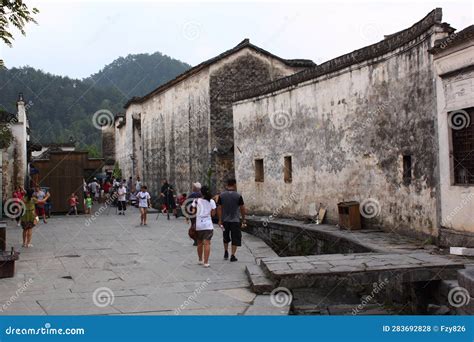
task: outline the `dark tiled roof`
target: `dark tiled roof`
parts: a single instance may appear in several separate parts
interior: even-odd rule
[[[233,93],[232,98],[233,102],[270,93],[296,85],[336,71],[340,70],[365,61],[382,56],[387,53],[401,47],[419,36],[428,30],[434,25],[440,25],[447,32],[452,32],[452,29],[446,24],[441,24],[442,16],[442,8],[436,8],[421,20],[413,25],[409,28],[387,36],[385,39],[379,42],[354,51],[323,63],[312,68],[307,69],[295,74],[264,84],[252,88],[239,91]]]
[[[433,48],[428,51],[433,54],[437,54],[444,50],[444,49],[453,47],[461,44],[464,42],[472,40],[474,41],[474,25],[471,25],[460,31],[452,33],[447,37],[443,39],[436,42]]]
[[[239,51],[245,48],[250,48],[258,52],[278,60],[291,67],[299,67],[304,68],[313,67],[316,65],[313,61],[305,59],[284,59],[273,54],[257,46],[250,43],[249,39],[245,39],[233,48],[224,52],[217,56],[205,61],[186,71],[170,81],[160,86],[151,92],[141,97],[134,97],[126,102],[123,108],[128,108],[133,103],[141,103],[155,95],[171,87],[189,77],[197,73],[203,69],[222,59]]]

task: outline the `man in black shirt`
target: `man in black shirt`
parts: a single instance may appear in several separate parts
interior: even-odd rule
[[[230,261],[234,262],[238,260],[235,256],[238,247],[241,246],[241,237],[242,237],[240,221],[240,215],[242,218],[242,223],[245,224],[245,208],[243,198],[236,190],[236,179],[229,179],[227,182],[227,190],[221,193],[218,200],[218,208],[219,226],[223,229],[224,255],[224,259],[228,260],[228,245],[230,241],[232,244]]]
[[[172,208],[174,214],[176,218],[177,217],[176,212],[176,206],[174,196],[174,190],[172,185],[170,185],[166,179],[163,179],[161,188],[160,195],[163,199],[163,202],[166,206],[168,214]],[[169,219],[169,215],[168,215],[168,219]]]

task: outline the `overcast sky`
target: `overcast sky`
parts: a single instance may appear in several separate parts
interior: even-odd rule
[[[474,23],[474,1],[392,1],[357,2],[353,1],[271,2],[180,2],[91,0],[77,1],[46,1],[26,0],[27,5],[35,6],[41,11],[37,17],[38,25],[27,25],[25,38],[16,31],[13,49],[0,44],[0,53],[7,67],[30,65],[51,73],[78,78],[89,76],[117,58],[131,53],[160,52],[193,65],[231,48],[245,38],[249,38],[251,42],[284,58],[307,58],[319,63],[381,40],[384,34],[390,34],[410,26],[436,7],[443,7],[443,20],[459,30]]]

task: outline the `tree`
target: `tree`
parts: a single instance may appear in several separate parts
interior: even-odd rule
[[[1,0],[2,4],[0,8],[0,38],[7,46],[12,47],[12,41],[14,40],[12,32],[10,30],[10,25],[12,25],[18,29],[23,35],[26,35],[24,28],[26,24],[30,22],[37,23],[33,16],[40,12],[37,8],[29,9],[25,3],[21,0]],[[3,60],[0,59],[0,67],[3,67]]]
[[[7,124],[0,124],[0,149],[4,149],[8,148],[13,140],[13,135],[11,129],[11,127]]]
[[[111,175],[117,179],[122,179],[122,172],[120,168],[119,167],[119,163],[117,162],[115,162],[114,168],[112,173],[113,174]]]

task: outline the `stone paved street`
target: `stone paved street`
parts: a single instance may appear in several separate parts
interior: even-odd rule
[[[72,217],[60,216],[51,218],[47,224],[40,224],[35,230],[33,238],[34,248],[21,249],[21,229],[15,226],[11,220],[8,224],[7,243],[21,251],[15,278],[0,279],[0,303],[3,307],[2,315],[120,314],[161,314],[236,315],[245,313],[256,297],[248,288],[249,284],[245,272],[246,265],[254,264],[254,259],[247,247],[243,245],[238,254],[239,262],[233,263],[223,260],[222,235],[220,229],[215,229],[209,269],[197,265],[196,251],[187,235],[188,226],[183,218],[167,220],[163,215],[150,214],[148,227],[140,227],[138,209],[128,208],[126,217],[115,215],[115,208],[111,207],[102,212],[90,225],[86,225],[85,216]],[[270,301],[263,296],[258,300],[263,311]]]

